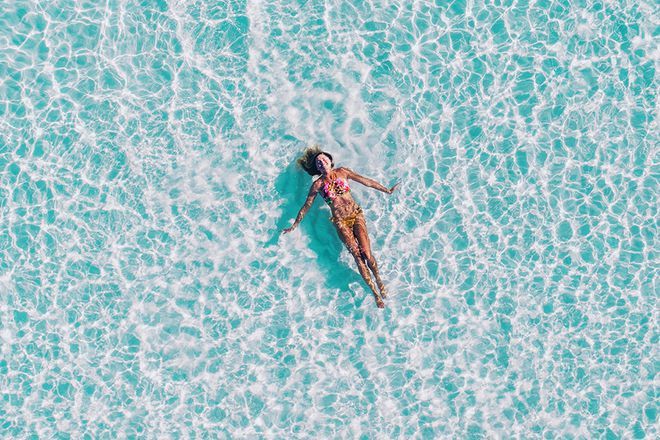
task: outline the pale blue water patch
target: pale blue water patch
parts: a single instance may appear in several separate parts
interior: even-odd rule
[[[657,7],[649,2],[550,1],[440,2],[226,2],[178,1],[36,2],[23,0],[3,5],[0,22],[0,434],[8,438],[208,437],[349,438],[657,438],[657,180]],[[317,200],[297,231],[279,238],[304,201],[311,179],[294,165],[298,154],[309,144],[320,143],[338,162],[387,185],[403,181],[392,197],[354,184],[351,191],[365,211],[374,252],[391,293],[384,311],[378,310],[328,219],[329,210]]]

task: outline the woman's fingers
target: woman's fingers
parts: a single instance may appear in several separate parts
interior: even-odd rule
[[[389,190],[389,193],[392,194],[396,188],[400,183],[401,182],[397,182],[396,184],[392,186]]]

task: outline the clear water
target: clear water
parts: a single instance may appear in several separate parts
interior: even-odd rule
[[[649,1],[323,1],[16,1],[2,3],[0,24],[0,437],[9,438],[263,438],[656,438],[658,422],[657,191],[658,178],[657,73],[659,56],[657,3]],[[341,164],[388,185],[401,178],[400,191],[390,196],[354,184],[352,192],[365,211],[374,251],[391,292],[386,311],[379,311],[329,222],[328,208],[318,199],[298,230],[280,238],[302,204],[311,180],[293,164],[305,145],[319,142]]]

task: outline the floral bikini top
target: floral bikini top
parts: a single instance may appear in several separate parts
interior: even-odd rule
[[[332,205],[335,198],[344,194],[351,190],[345,179],[337,178],[333,180],[324,184],[321,190],[322,191],[322,195],[328,205]]]

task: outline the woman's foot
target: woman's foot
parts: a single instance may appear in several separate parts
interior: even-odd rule
[[[377,295],[376,296],[376,303],[378,308],[384,308],[385,306],[385,305],[381,297]]]

